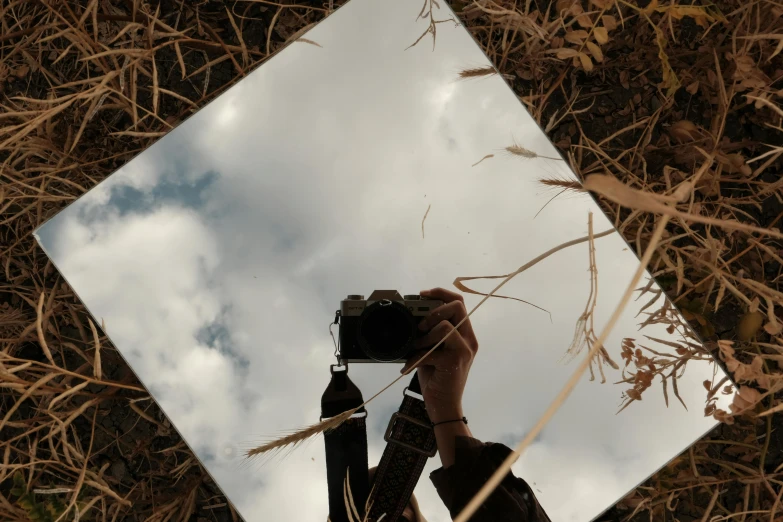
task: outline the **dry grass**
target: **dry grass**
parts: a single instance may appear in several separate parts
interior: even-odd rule
[[[639,292],[651,301],[639,314],[642,324],[663,324],[682,335],[674,356],[662,355],[656,339],[623,341],[626,371],[620,380],[628,384],[623,407],[640,398],[656,382],[667,395],[667,382],[677,396],[676,382],[689,361],[717,355],[741,386],[730,413],[715,409],[715,396],[725,391],[726,382],[704,382],[708,399],[704,412],[727,422],[619,503],[606,517],[639,520],[775,520],[779,517],[783,452],[775,415],[758,415],[779,402],[781,349],[780,287],[782,260],[779,221],[783,214],[783,184],[780,180],[781,111],[780,106],[782,7],[766,1],[679,4],[671,1],[631,2],[610,0],[531,2],[481,0],[465,4],[460,14],[502,74],[516,73],[515,89],[587,187],[595,191],[601,205],[639,255],[650,246],[654,225],[668,218],[670,222],[651,259],[650,270],[706,345],[693,337],[669,302],[656,311],[648,308],[658,297],[648,284]],[[547,180],[546,186],[570,193],[580,189],[559,180]],[[677,189],[690,194],[686,201],[676,201]]]
[[[0,271],[3,275],[0,316],[0,520],[140,520],[166,522],[192,520],[238,520],[238,516],[99,329],[88,318],[84,308],[34,243],[31,230],[104,178],[287,43],[297,40],[317,46],[296,34],[328,13],[321,7],[244,2],[220,3],[163,2],[157,11],[141,1],[102,1],[64,2],[24,0],[0,3],[0,238]]]
[[[626,402],[640,399],[656,381],[673,385],[689,360],[718,355],[741,386],[731,412],[720,412],[708,400],[705,413],[727,421],[623,500],[606,517],[639,520],[776,520],[783,491],[783,438],[776,413],[759,415],[780,405],[783,316],[781,220],[783,216],[781,77],[783,73],[783,7],[768,0],[703,2],[599,0],[453,0],[458,15],[514,89],[587,187],[596,190],[602,207],[639,255],[652,251],[649,269],[706,344],[690,336],[671,305],[643,311],[639,321],[664,325],[684,335],[673,358],[654,354],[656,340],[625,340]],[[0,303],[0,412],[0,520],[39,520],[72,519],[77,511],[83,519],[172,521],[200,517],[227,521],[238,518],[97,327],[90,324],[83,307],[33,242],[32,230],[286,44],[299,39],[304,30],[327,14],[328,5],[246,1],[194,3],[171,0],[155,8],[139,0],[9,1],[0,6],[0,238],[0,271],[4,278]],[[451,21],[426,0],[421,13],[435,44],[438,24]],[[653,241],[653,229],[668,219],[659,242]],[[713,398],[727,383],[706,383]],[[679,201],[677,189],[689,185],[688,200]],[[579,187],[550,187],[574,193]],[[656,297],[649,285],[640,293]],[[556,210],[557,198],[545,211]]]

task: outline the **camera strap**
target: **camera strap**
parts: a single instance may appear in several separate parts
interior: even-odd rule
[[[384,438],[387,444],[376,471],[372,489],[368,503],[370,510],[367,518],[368,522],[378,522],[382,518],[384,522],[397,522],[410,499],[428,458],[434,456],[437,451],[436,441],[433,427],[426,411],[417,374],[414,375],[409,385],[404,391],[404,397],[398,412],[393,414],[389,422]]]
[[[348,522],[357,518],[349,516],[346,504],[346,496],[345,480],[348,475],[351,498],[360,516],[360,521],[364,519],[365,505],[369,492],[368,463],[366,425],[366,411],[363,407],[347,420],[337,427],[324,433],[326,456],[327,477],[329,508],[329,521],[334,522]],[[331,418],[361,405],[364,401],[360,391],[347,375],[348,367],[344,365],[343,370],[337,370],[330,365],[331,380],[322,396],[321,405],[321,419]]]
[[[375,473],[371,493],[369,488],[366,425],[366,412],[363,408],[338,427],[325,433],[326,461],[330,522],[398,522],[410,499],[428,458],[434,456],[437,450],[434,431],[424,405],[418,377],[415,373],[409,385],[404,391],[404,397],[398,412],[394,413],[389,422],[384,438],[387,444]],[[347,376],[347,368],[343,371],[336,371],[333,364],[331,368],[332,378],[322,397],[322,419],[336,416],[363,403],[361,392]],[[359,520],[349,514],[346,504],[348,493],[344,486],[347,475],[350,488],[350,498],[359,515]],[[370,511],[365,520],[365,506],[370,506]]]

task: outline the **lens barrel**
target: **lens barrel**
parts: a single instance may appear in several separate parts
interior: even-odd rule
[[[372,304],[364,310],[359,319],[357,334],[357,342],[369,358],[381,362],[390,362],[399,360],[409,353],[412,347],[416,331],[416,326],[413,316],[403,304],[399,302],[383,299]]]

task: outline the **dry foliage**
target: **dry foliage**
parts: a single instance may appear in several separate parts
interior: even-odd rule
[[[307,28],[327,15],[329,9],[307,5],[287,7],[270,2],[160,2],[88,0],[68,1],[9,0],[0,3],[0,272],[3,278],[0,309],[0,521],[133,520],[164,522],[195,520],[237,521],[239,517],[138,381],[33,240],[31,231],[289,42],[319,43],[299,38]]]
[[[783,434],[777,430],[783,350],[780,282],[783,259],[779,221],[783,214],[781,77],[783,73],[783,7],[771,1],[585,0],[452,0],[460,21],[465,24],[582,180],[606,174],[646,197],[639,206],[600,190],[599,203],[640,256],[649,247],[656,223],[669,219],[648,268],[706,345],[690,335],[671,305],[642,311],[639,321],[665,325],[682,336],[675,349],[678,357],[656,354],[658,340],[640,337],[623,342],[627,401],[639,400],[656,381],[676,392],[676,380],[690,360],[717,355],[741,386],[731,412],[719,412],[709,400],[705,413],[727,421],[627,497],[602,518],[644,520],[776,520],[783,491]],[[31,231],[286,44],[299,39],[307,28],[327,15],[332,3],[255,1],[207,2],[116,0],[10,0],[0,4],[0,224],[0,272],[4,277],[0,307],[0,405],[0,520],[55,520],[67,511],[65,518],[167,521],[201,517],[226,521],[238,518],[100,331],[88,322],[84,308],[34,244]],[[427,0],[420,15],[435,43],[437,25],[450,19]],[[686,201],[670,200],[685,183],[693,187]],[[704,383],[713,398],[730,383]],[[558,197],[544,211],[557,211]],[[577,191],[573,184],[557,190]]]
[[[589,241],[588,256],[590,279],[590,288],[584,311],[576,322],[574,337],[566,352],[566,358],[573,361],[582,351],[586,347],[589,353],[595,354],[589,361],[590,381],[595,380],[594,365],[598,367],[601,377],[601,384],[606,382],[603,366],[607,365],[615,369],[619,369],[618,365],[612,359],[603,345],[595,347],[597,338],[594,328],[594,313],[598,298],[598,269],[595,254],[595,240],[593,230],[593,216],[590,212],[588,222],[588,232]]]
[[[706,413],[726,423],[646,482],[602,518],[645,520],[776,520],[781,506],[783,450],[776,426],[783,352],[780,284],[783,261],[779,220],[783,215],[783,183],[780,172],[782,119],[780,80],[783,75],[783,8],[774,2],[703,2],[596,0],[527,1],[481,0],[460,3],[460,17],[490,56],[499,74],[516,74],[513,87],[624,236],[639,255],[648,247],[654,225],[664,218],[671,219],[648,267],[671,301],[656,310],[651,308],[658,298],[651,284],[641,287],[640,324],[662,324],[680,339],[673,343],[641,335],[623,342],[625,406],[641,398],[654,383],[667,399],[689,361],[716,356],[737,381],[739,391],[729,413],[715,409],[717,394],[731,392],[731,382],[705,381]],[[566,180],[547,179],[544,185],[559,192],[577,193],[581,188]],[[682,322],[673,305],[679,308],[698,338]],[[678,189],[690,193],[684,202],[676,198]],[[557,212],[557,198],[544,211]]]

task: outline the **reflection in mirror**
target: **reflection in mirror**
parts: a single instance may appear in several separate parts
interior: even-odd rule
[[[452,21],[436,24],[436,35],[427,32],[430,17],[414,22],[421,0],[353,0],[294,43],[41,227],[35,236],[211,474],[246,520],[325,520],[329,510],[323,442],[314,438],[282,456],[242,464],[242,450],[317,421],[335,350],[327,328],[345,296],[392,288],[403,295],[438,286],[463,293],[469,311],[501,280],[473,277],[506,274],[558,245],[586,235],[591,212],[595,238],[555,252],[514,277],[498,293],[509,298],[489,298],[470,318],[479,346],[463,396],[463,410],[475,438],[514,447],[533,427],[595,342],[638,267],[638,259],[616,232],[598,235],[612,227],[505,82],[485,69],[491,65],[465,29]],[[704,416],[705,382],[712,388],[725,377],[646,273],[638,291],[575,390],[514,466],[553,521],[591,520],[715,425],[714,419]],[[366,407],[369,466],[380,462],[389,418],[400,406],[407,377],[372,400]],[[350,364],[350,377],[368,399],[400,375],[401,364]],[[442,465],[437,456],[428,460],[415,491],[421,513],[431,522],[451,520],[428,475]],[[730,396],[719,388],[710,404],[725,408]],[[449,20],[451,12],[435,9],[432,20]]]

